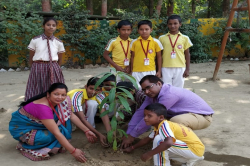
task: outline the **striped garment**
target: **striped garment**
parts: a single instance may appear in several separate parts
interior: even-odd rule
[[[53,62],[52,64],[52,68],[54,76],[53,81],[50,80],[50,63],[35,63],[35,61],[32,65],[29,76],[28,82],[26,88],[25,97],[25,101],[26,101],[32,97],[33,97],[42,93],[46,92],[49,88],[51,84],[61,82],[59,83],[64,83],[64,79],[63,74],[59,65],[57,62]]]

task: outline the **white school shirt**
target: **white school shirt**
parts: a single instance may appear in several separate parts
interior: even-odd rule
[[[33,38],[28,46],[28,49],[34,51],[35,51],[35,53],[33,57],[33,61],[41,60],[44,61],[49,61],[49,56],[47,44],[47,39],[45,35],[46,34],[42,34],[42,35],[37,36]],[[63,53],[65,52],[65,48],[64,47],[63,42],[54,36],[52,35],[50,38],[49,43],[51,52],[52,60],[53,61],[58,61],[58,53]]]

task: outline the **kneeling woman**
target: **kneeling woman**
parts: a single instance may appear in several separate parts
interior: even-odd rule
[[[74,147],[70,144],[68,140],[71,139],[71,122],[75,124],[80,129],[85,132],[88,141],[92,143],[96,141],[96,137],[94,133],[90,131],[87,127],[83,125],[76,115],[71,113],[71,103],[70,98],[67,97],[67,86],[62,83],[55,83],[50,86],[49,90],[45,93],[34,97],[20,104],[20,108],[12,114],[11,120],[9,124],[9,130],[14,139],[18,140],[19,142],[16,148],[21,151],[24,156],[34,161],[45,160],[50,158],[49,154],[54,154],[68,150],[78,161],[83,162],[87,161],[84,154],[81,150]]]

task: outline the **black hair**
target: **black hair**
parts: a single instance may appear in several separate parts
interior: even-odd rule
[[[151,29],[152,27],[152,22],[148,20],[143,20],[139,22],[138,25],[138,29],[139,29],[141,25],[148,25]]]
[[[132,24],[129,20],[121,20],[120,22],[119,20],[117,27],[119,29],[123,27],[121,26],[130,26],[132,30],[133,25]]]
[[[55,21],[55,22],[57,26],[57,20],[55,18],[51,17],[45,17],[43,23],[44,26],[48,21],[52,20]]]
[[[120,81],[122,82],[118,82],[116,86],[117,87],[116,92],[124,92],[120,89],[118,88],[123,88],[129,91],[131,91],[135,89],[135,87],[134,87],[132,82],[126,81]]]
[[[87,87],[91,85],[95,85],[99,79],[98,77],[91,77],[87,82]],[[101,87],[102,85],[103,84],[98,85]]]
[[[142,83],[146,81],[147,79],[150,83],[154,83],[161,82],[163,84],[165,83],[158,77],[154,75],[148,75],[144,76],[140,81],[139,84],[142,85]]]
[[[19,107],[24,106],[34,101],[42,98],[46,96],[48,92],[50,95],[51,93],[52,92],[57,89],[65,89],[67,93],[68,91],[68,89],[66,85],[62,83],[53,83],[46,92],[43,93],[35,96],[31,98],[26,101],[22,102],[21,103],[19,106]]]
[[[114,74],[112,74],[106,78],[103,82],[106,82],[111,81],[116,82],[116,78]],[[110,73],[105,74],[104,76],[108,74]]]
[[[169,21],[170,20],[177,19],[179,22],[180,24],[182,22],[181,17],[178,15],[173,15],[169,16],[167,20],[167,25]]]
[[[146,110],[156,113],[154,114],[157,114],[157,116],[163,115],[166,120],[167,116],[167,111],[166,107],[162,104],[158,103],[155,103],[151,104],[145,107],[145,111]]]

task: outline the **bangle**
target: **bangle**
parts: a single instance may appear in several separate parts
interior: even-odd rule
[[[76,147],[75,149],[69,154],[73,154],[76,150]]]
[[[87,130],[86,132],[85,130],[85,134],[90,131],[91,130]]]
[[[131,146],[131,149],[134,150],[134,146]]]

